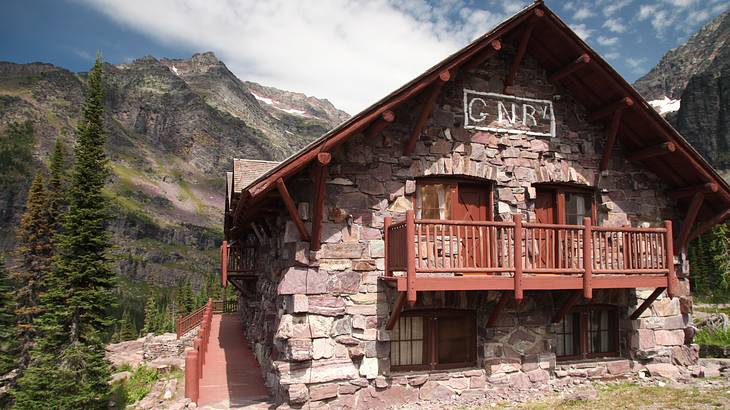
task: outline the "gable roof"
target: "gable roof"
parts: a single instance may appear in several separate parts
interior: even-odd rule
[[[622,114],[617,140],[625,151],[632,152],[667,142],[673,142],[677,149],[666,155],[642,160],[643,164],[673,187],[679,189],[713,183],[717,191],[706,196],[698,220],[706,220],[730,209],[730,187],[714,169],[664,118],[655,111],[641,95],[540,0],[535,2],[457,52],[448,57],[413,80],[351,118],[257,178],[244,188],[235,215],[239,214],[248,203],[254,202],[275,187],[278,178],[285,179],[301,171],[321,152],[327,152],[350,137],[363,131],[388,111],[425,90],[445,71],[455,72],[467,62],[478,59],[497,46],[497,42],[519,43],[522,34],[528,25],[523,24],[538,14],[542,15],[531,27],[532,32],[526,52],[550,73],[569,65],[585,53],[590,59],[590,64],[557,82],[590,112],[601,111],[628,97],[635,103]],[[680,207],[687,208],[691,197],[678,199]]]
[[[280,165],[280,162],[274,161],[257,160],[249,159],[238,159],[234,158],[233,165],[232,186],[234,192],[239,192],[266,173]]]

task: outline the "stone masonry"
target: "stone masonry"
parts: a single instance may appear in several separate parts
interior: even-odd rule
[[[476,310],[478,362],[475,368],[433,372],[396,373],[389,369],[389,332],[384,329],[395,297],[379,279],[384,271],[383,219],[390,214],[399,220],[411,206],[418,177],[432,175],[467,176],[494,182],[495,219],[509,221],[514,213],[521,213],[527,221],[534,221],[535,184],[544,182],[567,183],[597,188],[598,224],[606,226],[658,226],[662,220],[678,217],[674,202],[663,194],[667,188],[659,178],[624,159],[618,143],[608,170],[599,175],[597,168],[605,138],[605,128],[587,123],[585,108],[576,103],[567,91],[546,81],[546,72],[527,56],[519,69],[518,82],[511,90],[517,96],[553,100],[558,133],[555,138],[468,131],[463,128],[463,88],[500,93],[514,51],[507,46],[498,56],[446,85],[412,156],[401,156],[401,151],[420,109],[420,99],[406,103],[396,109],[396,120],[381,135],[367,141],[363,135],[355,136],[334,151],[327,184],[321,251],[311,253],[285,212],[263,221],[269,233],[256,254],[260,278],[253,293],[243,297],[242,324],[275,399],[297,407],[306,403],[334,408],[374,408],[415,400],[435,400],[466,394],[477,396],[496,383],[525,389],[553,378],[576,375],[588,377],[614,376],[633,371],[651,362],[684,365],[696,362],[697,350],[692,344],[691,303],[687,280],[681,276],[682,298],[660,299],[635,322],[627,317],[653,290],[596,291],[595,300],[620,306],[620,359],[577,366],[556,363],[550,318],[566,295],[559,292],[527,292],[522,306],[508,306],[494,329],[485,325],[498,297],[498,292],[419,292],[419,306],[453,306]],[[286,183],[310,229],[313,184],[306,171]]]

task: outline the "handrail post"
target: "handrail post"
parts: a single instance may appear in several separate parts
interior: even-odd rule
[[[389,255],[388,251],[389,245],[389,229],[392,222],[392,216],[386,216],[384,219],[384,276],[388,277],[392,275],[392,273],[389,268]]]
[[[593,269],[592,246],[593,242],[592,237],[592,221],[590,217],[585,217],[583,221],[583,266],[584,270],[583,279],[583,288],[584,298],[590,301],[592,298],[592,273]]]
[[[198,372],[199,368],[198,357],[198,353],[196,349],[193,349],[188,351],[186,355],[185,372],[185,396],[193,402],[197,403],[199,396],[199,376]]]
[[[666,268],[668,269],[667,276],[667,293],[670,298],[677,296],[677,278],[674,266],[673,236],[672,227],[672,222],[668,220],[664,222],[666,230],[665,234],[666,254]]]
[[[514,284],[515,300],[519,305],[524,298],[523,283],[522,277],[523,273],[522,258],[522,214],[513,214],[514,230]]]
[[[407,285],[407,302],[411,307],[415,304],[417,299],[416,284],[415,257],[415,234],[415,222],[414,211],[411,209],[406,211],[406,247],[407,269],[406,277]]]

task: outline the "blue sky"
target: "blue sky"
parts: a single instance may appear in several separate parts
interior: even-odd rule
[[[0,60],[20,62],[45,61],[76,71],[88,70],[98,49],[107,61],[120,64],[148,54],[158,57],[186,58],[196,52],[214,51],[239,78],[329,99],[352,114],[387,94],[531,2],[527,0],[402,0],[303,0],[295,2],[284,0],[236,0],[222,1],[200,0],[5,0],[0,18]],[[693,32],[730,7],[729,0],[615,0],[569,1],[546,0],[547,5],[557,13],[631,82],[654,66],[666,51],[684,42]]]

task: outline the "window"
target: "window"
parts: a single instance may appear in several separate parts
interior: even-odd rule
[[[616,307],[612,306],[594,305],[596,306],[580,306],[567,313],[562,321],[553,326],[553,342],[557,357],[564,360],[571,359],[618,356],[618,311]]]
[[[537,188],[537,197],[535,203],[535,211],[539,223],[556,224],[583,225],[583,217],[591,217],[595,222],[596,214],[594,192],[588,189],[579,187],[567,186],[542,185]]]
[[[390,357],[392,370],[401,370],[440,369],[474,366],[476,362],[476,341],[475,320],[474,311],[440,309],[429,311],[405,311],[392,331]]]
[[[418,180],[414,205],[416,212],[416,218],[421,219],[452,220],[464,220],[481,221],[492,220],[493,206],[490,183],[473,181],[442,178],[424,178]]]

